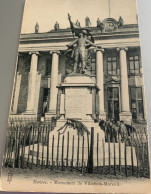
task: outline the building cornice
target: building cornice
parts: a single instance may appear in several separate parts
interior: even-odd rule
[[[48,42],[52,43],[57,42],[73,41],[73,36],[71,32],[70,28],[66,28],[68,29],[63,29],[56,32],[54,30],[46,33],[39,33],[21,34],[20,39],[20,44],[40,43]],[[138,25],[125,25],[111,32],[105,32],[101,33],[101,31],[96,27],[91,27],[90,30],[92,31],[92,35],[94,38],[94,40],[103,40],[124,38],[139,37],[139,34]]]

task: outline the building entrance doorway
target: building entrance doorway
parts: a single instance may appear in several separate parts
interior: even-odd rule
[[[116,120],[119,120],[119,88],[117,87],[109,87],[108,90],[108,117],[109,121],[111,119],[118,121]]]

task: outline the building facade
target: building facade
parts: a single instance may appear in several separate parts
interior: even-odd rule
[[[90,113],[92,117],[107,120],[123,120],[129,124],[131,121],[146,120],[146,116],[144,92],[143,73],[142,67],[138,24],[120,25],[114,18],[107,18],[102,22],[103,27],[88,27],[91,31],[96,44],[101,46],[101,49],[89,48],[87,54],[87,66],[85,74],[90,76],[90,77],[97,86],[98,90],[94,90],[91,87],[92,101],[89,105],[92,106],[92,112]],[[67,52],[67,45],[74,40],[70,28],[64,29],[59,29],[59,25],[57,22],[57,26],[55,25],[54,29],[46,33],[39,33],[37,27],[36,28],[35,33],[27,34],[22,34],[20,38],[17,61],[14,85],[11,105],[10,110],[10,118],[18,120],[51,120],[52,116],[58,118],[65,115],[63,114],[61,102],[64,92],[61,86],[66,78],[72,73],[73,69],[72,51]]]

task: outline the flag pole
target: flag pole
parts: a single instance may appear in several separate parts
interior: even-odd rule
[[[109,12],[109,19],[110,17],[110,0],[108,0]]]

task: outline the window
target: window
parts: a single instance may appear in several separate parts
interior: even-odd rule
[[[138,55],[136,56],[130,56],[129,59],[129,73],[132,74],[139,74],[140,72],[140,67],[139,56]]]
[[[46,63],[45,74],[46,76],[50,76],[51,74],[51,64],[49,60],[47,60]]]
[[[119,88],[115,87],[108,87],[108,119],[120,120],[119,119]]]
[[[114,75],[118,74],[117,67],[117,57],[108,57],[107,59],[108,73],[109,74]]]
[[[144,118],[144,114],[143,101],[142,92],[142,88],[140,87],[131,87],[130,90],[131,105],[131,109],[132,115],[133,120],[140,120]]]

